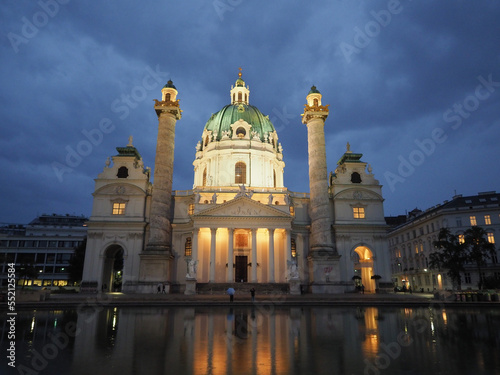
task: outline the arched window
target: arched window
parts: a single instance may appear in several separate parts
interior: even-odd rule
[[[233,102],[235,102],[235,94],[233,92]]]
[[[238,101],[241,102],[242,100],[242,94],[240,91],[238,94]]]
[[[296,250],[296,242],[294,238],[291,238],[291,254],[292,258],[296,258],[297,255]]]
[[[247,102],[247,94],[245,92],[245,102]]]
[[[205,139],[204,147],[205,145],[205,148],[208,144],[209,142],[209,138],[210,139],[208,135],[207,135]]]
[[[275,170],[274,172],[273,170],[273,184],[275,188],[277,187],[276,174]]]
[[[203,172],[202,182],[202,186],[206,186],[207,178],[207,172],[206,167]]]
[[[185,256],[189,257],[192,256],[192,244],[191,237],[187,237],[185,243]]]
[[[313,101],[314,106],[318,106],[319,104],[318,99],[315,98]]]
[[[246,164],[242,162],[239,162],[235,164],[235,183],[238,184],[246,184]]]
[[[246,132],[244,128],[243,127],[239,127],[236,131],[236,134],[238,138],[244,138],[246,134]]]
[[[355,172],[354,171],[351,175],[351,182],[354,183],[361,183],[361,177],[359,173]]]
[[[128,169],[125,167],[121,167],[118,169],[117,176],[119,178],[127,178],[128,176]]]
[[[168,92],[165,96],[165,101],[169,102],[170,100],[171,102],[171,94],[169,93]]]

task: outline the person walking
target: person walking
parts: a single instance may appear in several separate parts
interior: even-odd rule
[[[235,292],[234,288],[230,287],[231,288],[228,288],[226,292],[229,296],[230,297],[230,301],[232,304],[234,297]]]
[[[252,303],[253,302],[255,302],[255,292],[256,292],[255,288],[252,287],[250,290]]]
[[[164,283],[162,286],[162,294],[166,294],[166,286]]]

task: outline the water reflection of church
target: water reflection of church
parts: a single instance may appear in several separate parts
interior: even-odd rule
[[[170,291],[193,293],[203,284],[224,286],[231,283],[285,284],[292,294],[306,290],[318,293],[337,293],[353,289],[355,276],[359,276],[368,293],[376,288],[372,275],[380,275],[382,284],[390,280],[385,234],[386,230],[381,189],[369,166],[361,160],[362,155],[351,151],[349,145],[337,164],[335,172],[327,173],[324,127],[329,112],[328,105],[321,104],[322,94],[313,86],[308,96],[301,122],[307,126],[285,129],[308,137],[310,194],[293,192],[284,187],[284,163],[283,148],[271,120],[249,102],[250,91],[240,74],[230,92],[230,103],[209,118],[197,143],[194,164],[194,184],[192,189],[172,192],[173,160],[175,126],[181,115],[177,90],[170,80],[162,90],[162,101],[156,101],[155,108],[159,122],[153,186],[150,180],[150,170],[144,167],[142,158],[130,139],[127,146],[117,148],[118,154],[112,157],[96,180],[92,214],[88,224],[88,242],[82,286],[107,290],[121,282],[124,292],[153,292],[159,283],[168,285]]]

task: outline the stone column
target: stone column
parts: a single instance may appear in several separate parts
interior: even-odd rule
[[[252,246],[251,261],[252,265],[251,272],[251,282],[256,284],[257,280],[257,242],[256,235],[257,229],[252,229]]]
[[[193,261],[197,261],[198,259],[198,244],[199,228],[195,228],[193,229],[192,242],[192,257]]]
[[[177,90],[170,80],[162,91],[162,102],[156,100],[155,109],[159,120],[153,186],[149,224],[149,237],[147,245],[141,254],[140,283],[144,293],[149,291],[149,287],[158,282],[164,283],[170,279],[169,270],[172,257],[171,248],[171,218],[172,188],[176,121],[182,117],[178,99],[176,101]]]
[[[227,282],[231,283],[234,282],[234,266],[233,268],[234,260],[233,248],[234,234],[234,229],[232,228],[228,228],[228,265],[227,278]]]
[[[216,259],[215,255],[216,251],[216,233],[217,229],[215,228],[210,228],[211,234],[210,258],[210,270],[209,281],[211,282],[215,282],[215,273]]]
[[[329,113],[328,105],[322,106],[321,101],[322,96],[314,85],[307,96],[307,103],[304,110],[302,121],[307,126],[308,136],[308,151],[310,194],[310,215],[311,221],[309,258],[313,272],[313,283],[319,286],[313,285],[313,292],[321,293],[336,292],[342,292],[339,282],[340,278],[339,257],[332,240],[330,209],[329,199],[325,141],[324,126]],[[326,269],[329,273],[329,280],[336,282],[337,286],[331,285],[325,285],[326,276]]]
[[[275,281],[275,277],[274,256],[274,234],[275,230],[274,228],[270,228],[268,229],[269,233],[269,246],[268,244],[269,250],[268,252],[269,256],[269,282],[274,283]]]

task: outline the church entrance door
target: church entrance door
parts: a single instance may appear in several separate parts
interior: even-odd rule
[[[247,282],[248,268],[248,257],[246,256],[236,256],[235,259],[235,281],[238,282]]]

